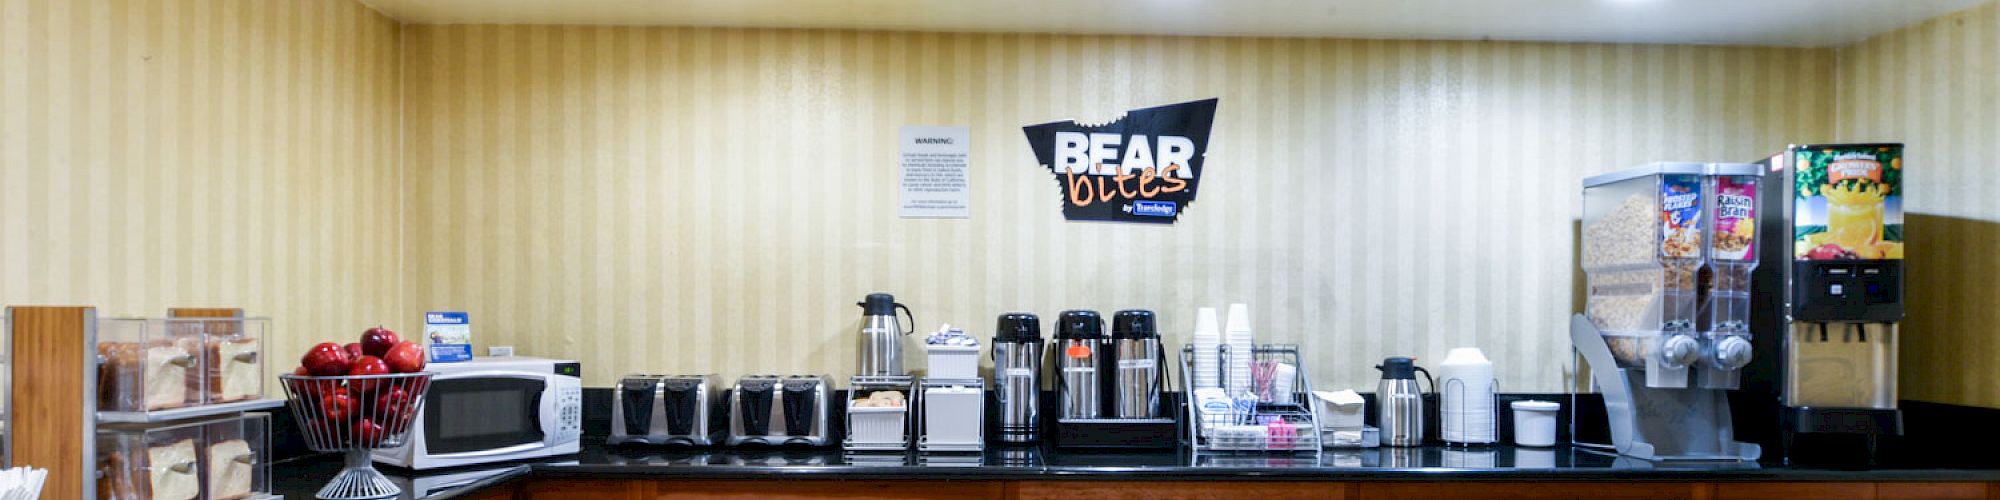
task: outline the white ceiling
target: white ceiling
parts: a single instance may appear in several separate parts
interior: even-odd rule
[[[933,31],[1315,37],[1412,39],[1472,39],[1805,46],[1841,45],[1989,0],[986,0],[361,0],[389,15],[413,23],[581,24],[862,29]]]

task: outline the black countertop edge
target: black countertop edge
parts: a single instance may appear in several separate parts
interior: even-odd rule
[[[878,465],[852,462],[855,457],[837,450],[730,451],[636,450],[587,445],[582,454],[491,466],[419,471],[388,467],[382,470],[405,489],[423,487],[425,491],[408,491],[403,498],[453,499],[514,482],[542,479],[619,479],[649,481],[691,480],[958,481],[1077,480],[1357,482],[1478,482],[1482,481],[1615,482],[2000,482],[2000,468],[1977,469],[1980,463],[1937,462],[1953,468],[1894,467],[1849,469],[1748,463],[1662,464],[1612,457],[1567,447],[1528,449],[1499,446],[1470,450],[1436,447],[1330,451],[1314,454],[1287,455],[1245,454],[1192,455],[1184,451],[1068,452],[1043,448],[949,455],[897,454],[870,456],[891,461]],[[288,497],[308,498],[341,468],[339,455],[317,455],[273,464],[277,490]],[[1554,456],[1553,464],[1520,464],[1516,456],[1533,453],[1544,460]],[[1462,465],[1457,460],[1487,461],[1491,464]],[[794,460],[798,463],[763,463],[767,460]]]
[[[1066,466],[1057,467],[969,466],[759,466],[753,467],[703,466],[666,467],[635,465],[533,465],[531,477],[567,478],[686,479],[742,480],[780,477],[825,480],[1142,480],[1165,481],[1348,481],[1421,482],[1444,481],[1561,481],[1584,482],[1619,481],[1692,482],[2000,482],[2000,470],[1950,469],[1880,470],[1853,471],[1780,468],[1731,470],[1687,469],[1619,470],[1576,468],[1521,469],[1515,468],[1364,468],[1308,467],[1304,468],[1206,467],[1143,468]]]

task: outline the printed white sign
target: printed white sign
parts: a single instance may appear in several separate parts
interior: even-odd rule
[[[899,143],[901,156],[901,191],[899,215],[904,218],[969,218],[968,170],[969,166],[969,127],[957,126],[913,126],[901,127]]]

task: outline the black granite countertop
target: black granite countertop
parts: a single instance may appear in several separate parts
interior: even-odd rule
[[[449,498],[524,477],[763,479],[778,477],[809,479],[923,479],[990,480],[1033,479],[1404,481],[1552,480],[1557,481],[1936,481],[2000,481],[2000,462],[1919,462],[1851,468],[1821,468],[1752,463],[1661,464],[1613,456],[1579,448],[1520,448],[1508,446],[1473,448],[1422,447],[1333,450],[1301,455],[1239,454],[1197,454],[1171,450],[1084,452],[1033,447],[994,447],[982,453],[942,454],[847,452],[830,449],[798,450],[685,450],[650,448],[617,448],[587,443],[580,454],[569,457],[432,471],[412,471],[383,466],[382,470],[406,490],[405,498]],[[289,498],[307,499],[340,468],[338,456],[318,455],[282,462],[274,467],[278,492]]]

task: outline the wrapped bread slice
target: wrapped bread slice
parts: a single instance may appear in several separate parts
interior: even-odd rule
[[[259,342],[253,338],[211,338],[207,349],[210,393],[212,402],[230,402],[255,398],[261,396],[261,364],[258,358],[261,354]]]
[[[196,453],[194,439],[184,439],[165,445],[148,448],[148,468],[150,479],[150,499],[155,500],[189,500],[197,497],[200,492],[199,466],[196,461]]]
[[[209,499],[214,500],[234,500],[250,497],[255,463],[255,454],[245,440],[235,439],[215,443],[209,446],[207,452]]]

